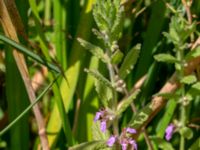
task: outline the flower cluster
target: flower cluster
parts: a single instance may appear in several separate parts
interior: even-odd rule
[[[116,143],[120,144],[122,148],[122,150],[126,150],[128,149],[133,150],[137,150],[137,145],[135,140],[131,138],[131,136],[129,135],[137,133],[136,132],[136,130],[132,128],[126,128],[124,129],[123,130],[120,136],[119,137],[115,136],[112,135],[108,140],[107,143],[108,146],[111,147]]]
[[[175,129],[175,125],[171,123],[166,129],[165,132],[165,139],[168,141],[171,139]]]
[[[101,111],[96,112],[95,119],[94,117],[94,122],[97,122],[99,119],[100,123],[100,128],[102,132],[105,132],[106,131],[108,122],[113,120],[115,116],[112,114],[113,113],[108,110],[103,108],[101,109],[99,110]]]

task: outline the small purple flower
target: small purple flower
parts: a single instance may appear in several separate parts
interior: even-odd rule
[[[105,132],[106,130],[106,121],[102,121],[100,124],[100,128],[102,132]]]
[[[137,145],[135,140],[130,140],[129,142],[132,146],[133,148],[134,146],[134,150],[137,150]]]
[[[126,127],[126,132],[133,134],[137,133],[136,132],[136,130],[132,128],[128,127],[127,129]]]
[[[121,143],[122,149],[123,150],[127,150],[128,144],[126,142],[122,142],[124,143]]]
[[[116,141],[116,136],[112,136],[108,139],[107,144],[109,147],[112,147]]]
[[[165,137],[168,142],[172,137],[175,127],[173,124],[171,124],[166,128],[165,133]]]
[[[115,116],[114,116],[112,112],[106,109],[102,108],[102,109],[99,110],[101,111],[96,112],[96,114],[94,118],[94,122],[97,122],[99,119],[100,123],[100,128],[102,132],[105,132],[106,131],[108,122],[114,119]]]
[[[136,130],[132,128],[129,127],[124,129],[123,128],[122,132],[119,137],[113,136],[112,136],[108,139],[107,144],[109,147],[113,146],[116,142],[121,145],[122,149],[123,150],[128,150],[130,148],[132,150],[137,150],[137,145],[135,140],[130,137],[130,134],[135,134],[136,132]]]
[[[98,121],[100,118],[102,114],[102,112],[96,112],[95,119],[94,117],[94,122]]]

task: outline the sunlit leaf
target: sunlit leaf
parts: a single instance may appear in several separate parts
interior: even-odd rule
[[[173,56],[169,54],[158,54],[154,56],[155,59],[160,62],[173,63],[179,63],[179,61]]]

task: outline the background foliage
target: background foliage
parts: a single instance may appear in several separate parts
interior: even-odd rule
[[[0,0],[0,104],[0,148],[17,150],[36,149],[74,149],[120,149],[116,147],[107,148],[106,142],[111,135],[121,133],[125,127],[131,127],[137,130],[137,134],[131,136],[137,143],[139,149],[165,149],[196,150],[200,149],[200,117],[199,107],[200,103],[200,72],[199,68],[200,58],[199,18],[200,10],[200,0],[194,0],[95,0],[15,0]],[[106,109],[111,118],[108,122],[108,129],[105,134],[101,132],[99,122],[94,123],[95,114],[101,108]],[[165,130],[170,123],[176,127],[170,141],[165,140]],[[24,57],[18,53],[23,53]]]

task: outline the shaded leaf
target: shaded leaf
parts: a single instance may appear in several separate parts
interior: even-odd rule
[[[108,106],[108,102],[112,99],[112,89],[107,86],[100,81],[96,79],[95,83],[95,87],[97,88],[95,88],[102,103],[104,107]]]
[[[150,138],[157,144],[160,149],[165,150],[175,150],[172,145],[172,144],[160,138],[154,137]]]
[[[200,137],[198,137],[194,142],[189,149],[190,150],[199,150],[200,148]]]

